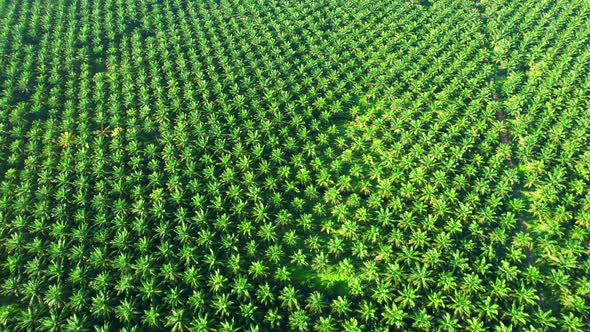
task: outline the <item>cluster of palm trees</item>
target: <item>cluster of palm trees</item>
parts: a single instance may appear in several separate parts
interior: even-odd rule
[[[504,85],[511,128],[524,143],[513,148],[502,146],[487,78],[494,71],[481,45],[486,37],[471,18],[476,12],[474,4],[447,0],[424,6],[400,1],[316,2],[282,1],[98,1],[32,0],[0,3],[0,258],[0,326],[8,330],[87,331],[91,330],[260,331],[286,329],[304,331],[470,330],[583,329],[586,325],[588,192],[587,121],[584,116],[586,74],[540,80],[531,73],[519,75],[521,63],[528,63],[516,41],[502,42],[500,55],[515,56]],[[570,34],[571,43],[559,44],[579,61],[551,53],[558,66],[535,66],[538,72],[585,70],[584,34]],[[532,7],[486,3],[482,5],[501,12],[498,25]],[[535,286],[539,283],[559,295],[540,308]],[[531,235],[519,231],[517,217],[522,211],[531,212]],[[549,42],[534,34],[518,36],[544,53]],[[522,168],[507,170],[504,161],[514,150]],[[541,259],[538,267],[527,264],[526,249],[532,247]],[[515,199],[511,188],[522,180],[527,199]],[[555,21],[556,36],[573,23]],[[529,26],[536,23],[519,17],[517,24]]]
[[[552,294],[547,302],[571,329],[583,330],[589,314],[587,303],[590,299],[588,291],[590,284],[587,277],[590,267],[588,240],[590,236],[588,213],[590,178],[588,173],[590,126],[588,119],[588,88],[590,83],[587,63],[590,56],[588,45],[590,38],[590,26],[587,19],[589,7],[580,0],[557,4],[550,2],[511,5],[502,16],[495,16],[490,22],[495,26],[504,26],[507,32],[503,37],[511,46],[508,51],[510,55],[498,60],[507,68],[507,76],[503,86],[505,97],[502,105],[511,119],[510,130],[518,143],[514,145],[515,156],[520,164],[519,172],[526,203],[523,207],[528,215],[528,223],[532,239],[527,239],[528,245],[532,247],[542,274],[542,284],[546,294]],[[506,18],[514,16],[509,11],[526,18],[505,24]],[[515,31],[528,31],[523,34],[509,34]]]

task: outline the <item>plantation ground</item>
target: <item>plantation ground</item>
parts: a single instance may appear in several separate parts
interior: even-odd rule
[[[587,1],[340,1],[46,0],[0,1],[0,325],[4,330],[85,331],[327,331],[452,330],[483,331],[590,330],[590,65],[590,9]]]

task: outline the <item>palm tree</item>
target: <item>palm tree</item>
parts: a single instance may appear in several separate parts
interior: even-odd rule
[[[56,332],[61,330],[61,326],[63,325],[63,319],[60,314],[57,313],[53,310],[51,310],[48,317],[45,317],[41,319],[39,323],[40,323],[39,328],[43,331]],[[3,323],[6,325],[7,322]],[[0,323],[2,323],[1,319]]]
[[[216,269],[214,273],[209,276],[208,284],[213,292],[217,293],[223,289],[227,280],[227,278],[220,273],[219,269]]]
[[[524,306],[522,305],[517,305],[517,303],[516,302],[512,302],[510,309],[510,310],[505,313],[506,316],[510,317],[510,321],[517,326],[522,325],[526,325],[529,314],[524,311]]]
[[[279,297],[278,297],[282,302],[282,306],[286,306],[290,311],[294,308],[299,309],[299,305],[297,297],[297,292],[293,286],[289,285],[290,286],[285,286],[281,291]]]
[[[126,298],[125,298],[114,308],[115,316],[117,317],[119,321],[125,324],[132,322],[135,317],[136,313],[134,306],[133,301],[130,301]]]
[[[278,313],[278,308],[270,308],[265,315],[264,320],[265,321],[269,322],[271,329],[275,329],[279,327],[282,317],[283,316]]]
[[[552,312],[551,310],[543,311],[543,310],[539,308],[537,312],[536,312],[534,316],[536,321],[540,324],[541,327],[546,328],[555,328],[558,320],[556,317],[552,316]]]
[[[418,289],[424,288],[428,288],[429,284],[431,281],[431,276],[430,278],[431,273],[428,268],[424,265],[416,264],[415,269],[413,269],[412,273],[411,273],[409,278],[415,286],[418,286]]]
[[[258,300],[262,303],[266,305],[274,301],[274,295],[268,283],[258,285],[258,289],[256,291],[256,296]]]
[[[204,332],[209,331],[208,325],[209,325],[208,315],[206,312],[203,316],[202,313],[199,313],[198,317],[194,318],[192,321],[190,325],[190,329],[195,331],[198,332]]]
[[[402,329],[405,325],[404,319],[408,316],[403,310],[398,308],[393,302],[391,305],[385,306],[384,310],[382,313],[382,319],[384,323],[388,326],[392,326],[398,329]]]
[[[422,308],[415,314],[414,318],[414,322],[411,326],[422,330],[430,330],[431,326],[431,321],[433,317],[426,312],[426,309]]]
[[[72,332],[77,331],[86,331],[85,324],[85,318],[78,318],[76,314],[74,314],[68,318],[64,327],[64,331]]]
[[[390,283],[388,282],[382,283],[384,282],[378,282],[375,288],[371,297],[376,300],[378,304],[385,304],[389,303],[392,298],[391,290],[392,288]]]
[[[268,268],[260,261],[254,261],[249,268],[248,273],[252,275],[253,277],[257,279],[261,277],[263,277],[267,274],[267,270]]]
[[[327,316],[320,316],[314,325],[314,329],[319,332],[331,332],[336,331],[335,322],[334,324],[333,318],[329,315]]]
[[[229,294],[223,293],[219,294],[216,294],[213,298],[212,302],[211,303],[212,308],[215,309],[215,313],[221,315],[221,317],[230,315],[230,310],[234,302],[229,299]]]
[[[376,319],[376,315],[377,309],[372,302],[369,302],[365,300],[363,300],[360,305],[360,308],[355,311],[360,315],[360,316],[363,321],[366,322],[372,321]]]
[[[462,292],[459,292],[456,296],[451,298],[452,302],[451,306],[454,310],[455,315],[459,315],[461,317],[469,316],[471,312],[472,308],[472,303],[468,296]]]
[[[416,298],[417,300],[420,296],[416,294],[416,290],[410,286],[409,285],[405,285],[401,291],[398,291],[399,295],[396,299],[396,301],[400,303],[402,308],[406,307],[410,307],[410,308],[414,307],[416,303]]]
[[[277,238],[275,232],[275,226],[271,223],[266,223],[262,225],[261,224],[258,234],[263,240],[268,241],[274,242]]]
[[[156,328],[160,326],[160,315],[158,311],[155,306],[150,306],[150,308],[146,310],[144,310],[144,313],[142,319],[142,323],[151,328]]]
[[[339,296],[335,299],[334,299],[330,305],[331,309],[331,311],[335,313],[339,316],[341,317],[345,315],[352,310],[350,308],[350,303],[346,297]]]
[[[188,307],[196,311],[196,310],[200,310],[205,307],[204,306],[205,302],[203,294],[201,291],[193,290],[192,294],[188,297],[187,303]]]
[[[281,245],[279,244],[273,244],[267,249],[266,254],[267,258],[272,262],[276,264],[277,263],[281,260],[284,254],[284,252]]]
[[[236,296],[240,299],[245,300],[251,297],[249,291],[251,287],[251,286],[248,281],[248,279],[244,276],[239,276],[235,279],[234,280],[234,284],[232,288],[232,293],[236,294]]]
[[[342,328],[344,332],[360,332],[364,330],[366,328],[365,325],[359,325],[359,324],[356,318],[353,317],[346,320],[342,323]]]
[[[188,329],[188,319],[184,313],[184,309],[173,309],[170,314],[170,315],[166,317],[166,325],[164,326],[170,327],[171,332],[180,332],[184,331]]]
[[[257,202],[254,207],[253,210],[254,217],[256,222],[266,220],[269,218],[267,213],[266,211],[266,207],[263,203],[259,202]]]
[[[235,322],[233,317],[230,322],[226,319],[221,322],[220,321],[220,326],[218,330],[218,331],[229,332],[235,332],[240,331],[234,326]]]
[[[309,326],[309,318],[305,312],[305,311],[299,309],[292,313],[289,317],[289,326],[290,326],[292,330],[305,331],[307,331]]]

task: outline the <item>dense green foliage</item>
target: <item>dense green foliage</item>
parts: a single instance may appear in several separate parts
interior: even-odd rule
[[[590,6],[586,0],[550,1],[410,1],[114,0],[0,0],[0,327],[6,330],[75,331],[376,331],[403,330],[480,331],[543,330],[590,331]]]

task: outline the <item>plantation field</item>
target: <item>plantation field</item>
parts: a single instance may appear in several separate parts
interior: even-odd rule
[[[0,0],[0,331],[590,331],[590,3],[586,0],[500,1],[294,0]]]

